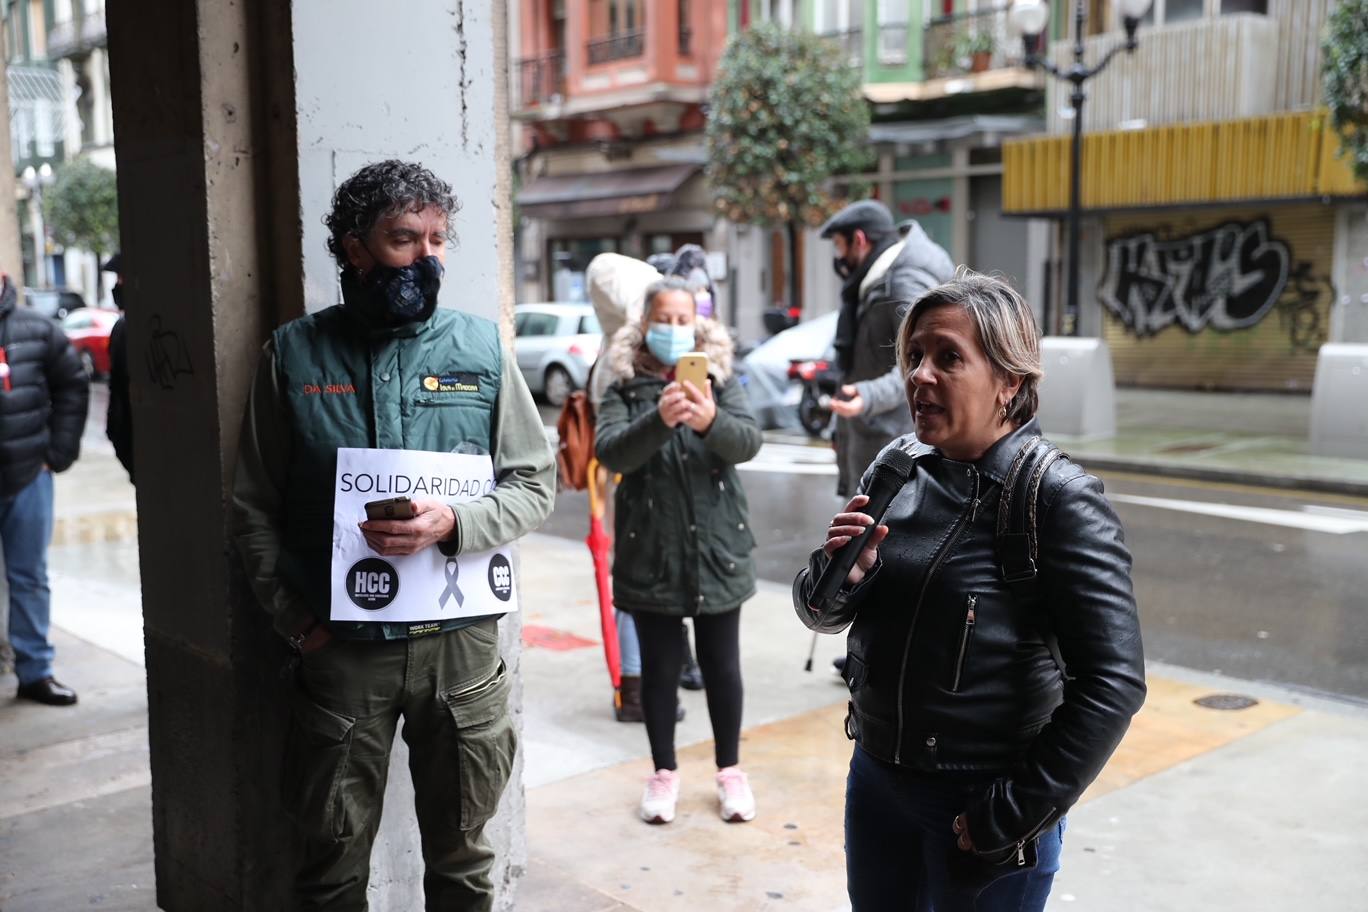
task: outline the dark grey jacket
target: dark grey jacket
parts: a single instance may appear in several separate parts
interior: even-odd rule
[[[896,363],[896,340],[898,328],[909,306],[931,289],[953,278],[954,265],[946,251],[929,238],[919,225],[914,224],[906,238],[880,256],[861,283],[855,343],[852,353],[852,365],[843,382],[855,384],[865,402],[864,414],[850,421],[855,434],[879,437],[881,447],[894,437],[912,431],[912,419],[902,378]]]
[[[0,381],[0,500],[13,498],[36,478],[46,464],[55,472],[63,472],[77,460],[88,407],[88,380],[80,361],[65,334],[52,320],[31,310],[17,307],[15,288],[6,280],[0,294],[0,349],[4,350],[9,373],[8,391]]]
[[[928,291],[953,277],[954,266],[947,253],[924,233],[919,225],[914,225],[906,238],[879,256],[860,285],[860,300],[850,366],[842,382],[855,385],[864,402],[864,412],[855,418],[838,420],[838,495],[847,496],[875,456],[891,439],[914,430],[902,376],[896,364],[896,338],[903,316],[913,303]]]
[[[880,760],[927,772],[977,771],[996,782],[966,809],[974,842],[984,856],[1010,851],[1064,814],[1103,768],[1145,697],[1140,627],[1130,579],[1131,560],[1118,519],[1104,495],[1101,481],[1065,459],[1054,463],[1045,474],[1038,499],[1038,576],[1029,594],[1004,582],[997,550],[997,508],[1009,467],[1020,449],[1041,433],[1034,419],[1000,441],[975,463],[955,462],[905,437],[917,458],[915,471],[884,516],[890,531],[873,571],[823,615],[809,609],[806,602],[827,560],[819,549],[794,583],[795,611],[808,628],[833,634],[851,626],[844,675],[851,693],[847,734]],[[1053,635],[1070,679],[1066,682],[1048,644]]]

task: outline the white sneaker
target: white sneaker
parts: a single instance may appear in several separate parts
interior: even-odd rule
[[[720,815],[723,820],[729,822],[746,822],[754,819],[756,812],[756,803],[745,773],[737,765],[720,770],[716,776],[717,790],[720,807]]]
[[[650,824],[662,824],[671,822],[675,818],[676,807],[680,786],[680,777],[676,771],[661,769],[647,779],[640,807],[641,818]]]

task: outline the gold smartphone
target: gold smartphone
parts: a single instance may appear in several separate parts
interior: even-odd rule
[[[368,520],[376,521],[383,520],[401,520],[413,518],[415,514],[412,501],[406,495],[392,498],[369,502],[365,504],[365,509]]]
[[[709,359],[706,353],[694,351],[682,355],[676,365],[675,372],[675,379],[682,385],[685,380],[693,383],[699,391],[706,394],[708,381]]]

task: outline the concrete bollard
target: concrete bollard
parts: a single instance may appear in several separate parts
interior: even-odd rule
[[[1044,378],[1040,387],[1039,421],[1046,436],[1054,435],[1097,438],[1114,436],[1116,430],[1115,386],[1109,349],[1103,340],[1049,336],[1041,339],[1041,356]]]
[[[1368,459],[1368,344],[1324,344],[1319,351],[1312,398],[1310,433],[1311,450],[1314,455],[1347,458]]]

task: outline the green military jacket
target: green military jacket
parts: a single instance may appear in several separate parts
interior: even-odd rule
[[[280,326],[265,346],[252,387],[243,426],[233,493],[235,538],[253,588],[282,634],[289,636],[329,617],[334,480],[338,447],[382,448],[491,454],[497,488],[484,498],[456,505],[456,539],[443,547],[450,553],[487,550],[508,543],[541,525],[554,502],[554,461],[541,420],[514,358],[504,356],[495,323],[441,308],[427,322],[396,328],[375,328],[345,303]],[[337,636],[395,638],[409,635],[409,624],[333,623],[330,627]],[[445,630],[465,622],[448,621]]]
[[[668,428],[658,414],[658,399],[667,382],[660,365],[642,351],[642,328],[631,324],[615,334],[604,361],[616,378],[601,402],[596,425],[596,453],[602,465],[623,475],[615,496],[614,603],[623,610],[683,616],[721,613],[737,608],[755,593],[754,545],[746,499],[735,466],[756,456],[763,440],[743,389],[731,374],[732,345],[721,325],[700,319],[697,332],[699,349],[709,353],[718,414],[705,435],[684,426]]]

